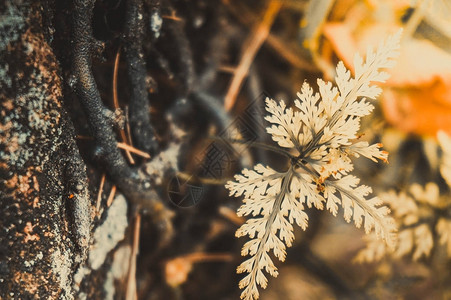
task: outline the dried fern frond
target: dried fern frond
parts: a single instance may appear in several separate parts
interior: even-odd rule
[[[408,190],[397,193],[391,191],[380,195],[381,199],[391,208],[399,230],[395,251],[391,254],[395,258],[411,255],[412,260],[416,261],[423,257],[429,257],[433,248],[439,244],[445,245],[447,250],[447,256],[451,259],[451,198],[449,194],[441,195],[438,185],[432,182],[428,182],[424,187],[418,184],[412,184]],[[362,249],[357,255],[355,260],[361,262],[371,262],[378,261],[387,254],[386,246],[374,237],[368,236],[366,248]],[[440,173],[447,183],[451,184],[451,138],[443,132],[438,132],[438,140],[442,150],[442,156],[440,166]]]
[[[395,258],[411,255],[412,260],[416,261],[423,257],[429,257],[433,248],[439,243],[447,246],[448,255],[451,259],[451,217],[448,212],[451,206],[448,195],[440,195],[438,186],[434,183],[430,182],[423,187],[418,184],[413,184],[407,193],[405,192],[396,193],[392,191],[380,195],[381,199],[391,207],[395,219],[399,230],[395,251],[390,253]],[[385,245],[372,237],[367,238],[367,246],[358,253],[355,260],[361,262],[371,262],[378,261],[388,253]],[[434,240],[434,236],[438,236],[438,240]]]
[[[388,216],[389,210],[377,197],[367,198],[372,191],[370,187],[359,185],[359,179],[349,173],[354,169],[350,156],[358,157],[362,156],[375,161],[380,160],[387,161],[388,152],[380,150],[381,144],[370,145],[366,142],[357,141],[357,136],[360,126],[360,118],[371,113],[373,107],[365,98],[375,99],[382,90],[378,87],[371,82],[384,82],[389,75],[379,69],[393,66],[393,60],[398,54],[400,31],[380,44],[376,51],[368,50],[365,62],[358,54],[354,59],[355,76],[340,62],[337,67],[336,88],[329,82],[318,79],[319,93],[315,93],[308,84],[304,83],[294,102],[297,109],[288,108],[283,101],[277,102],[271,99],[266,99],[266,110],[270,113],[265,119],[272,125],[266,130],[281,149],[290,158],[290,166],[286,172],[279,172],[259,164],[252,170],[245,169],[231,181],[226,184],[231,196],[244,197],[243,204],[237,211],[240,216],[253,216],[235,232],[237,237],[248,235],[252,239],[243,246],[242,256],[251,256],[236,269],[238,273],[248,273],[241,281],[239,285],[243,290],[241,298],[252,300],[259,298],[258,285],[265,288],[268,282],[263,271],[277,277],[278,272],[269,254],[270,250],[279,260],[284,261],[286,254],[286,247],[290,247],[294,238],[292,223],[296,222],[304,231],[308,225],[308,217],[304,210],[304,206],[326,209],[336,216],[339,206],[343,207],[345,220],[349,222],[353,220],[357,227],[363,226],[367,234],[373,231],[391,247],[394,243],[395,226],[393,220]]]

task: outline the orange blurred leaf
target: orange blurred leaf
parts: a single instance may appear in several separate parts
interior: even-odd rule
[[[402,131],[423,135],[435,135],[440,129],[451,133],[451,55],[427,40],[409,39],[402,44],[399,59],[396,66],[388,72],[392,75],[385,86],[393,88],[389,91],[385,91],[382,100],[382,108],[387,121]],[[347,23],[329,23],[324,26],[324,35],[330,42],[335,53],[350,68],[353,60],[353,53],[364,51],[367,45],[375,43],[388,33],[393,30],[394,24],[368,24],[358,30]]]

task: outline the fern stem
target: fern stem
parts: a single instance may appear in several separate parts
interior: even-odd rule
[[[300,167],[301,168],[308,173],[316,180],[322,176],[315,170],[310,168],[306,165],[297,161],[298,162],[294,165],[292,166],[296,167]],[[295,175],[298,175],[296,172]]]
[[[209,139],[222,142],[225,143],[231,143],[242,144],[242,145],[246,144],[250,147],[254,147],[275,152],[284,156],[290,159],[295,158],[292,154],[285,150],[265,143],[259,142],[254,142],[256,141],[250,142],[245,140],[231,139],[227,139],[216,137],[209,137]]]

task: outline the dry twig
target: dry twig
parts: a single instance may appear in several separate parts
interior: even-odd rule
[[[115,59],[113,73],[113,103],[115,110],[119,109],[120,108],[118,99],[117,90],[117,81],[118,69],[120,58],[120,48],[119,48],[116,54]],[[119,130],[121,139],[123,143],[127,143],[128,140],[125,132],[122,128]],[[135,162],[129,150],[125,150],[127,158],[131,164],[135,164]],[[131,140],[130,136],[129,139]]]
[[[261,22],[257,25],[245,42],[244,45],[240,62],[235,72],[224,100],[224,107],[226,111],[230,111],[234,105],[237,96],[243,81],[254,59],[254,58],[261,46],[268,36],[269,32],[274,20],[282,5],[282,1],[272,0],[269,4],[263,17]]]

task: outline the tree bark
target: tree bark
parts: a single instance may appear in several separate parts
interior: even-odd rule
[[[0,115],[0,299],[69,299],[78,298],[78,293],[88,293],[85,287],[83,291],[78,286],[87,272],[81,272],[88,258],[88,248],[93,228],[93,199],[89,192],[85,165],[76,146],[73,126],[63,104],[62,81],[58,62],[50,45],[52,37],[48,24],[51,11],[46,3],[38,3],[31,1],[7,1],[0,5]]]

